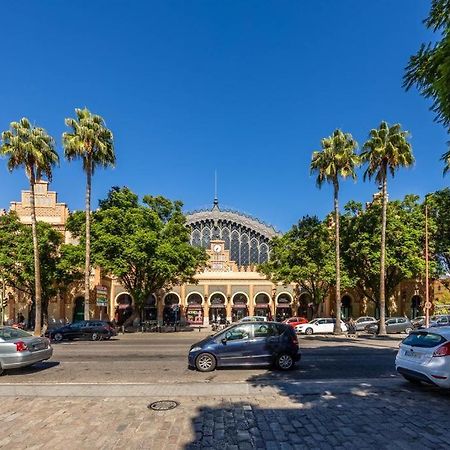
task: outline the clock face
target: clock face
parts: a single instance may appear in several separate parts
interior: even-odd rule
[[[221,252],[221,245],[217,244],[213,247],[214,252],[218,253]]]

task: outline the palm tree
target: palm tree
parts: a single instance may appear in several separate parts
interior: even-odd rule
[[[368,178],[370,179],[375,178],[376,183],[381,187],[382,199],[381,253],[380,260],[380,285],[379,298],[380,320],[379,335],[386,335],[385,314],[386,310],[385,287],[385,251],[387,204],[388,200],[387,191],[387,179],[389,172],[393,177],[396,171],[401,167],[410,167],[414,162],[414,158],[412,152],[412,148],[408,140],[409,132],[401,130],[400,124],[395,124],[390,126],[383,120],[378,129],[374,129],[370,130],[369,139],[365,142],[361,156],[362,163],[367,163],[367,168],[364,174],[364,179]]]
[[[86,188],[85,203],[86,219],[85,234],[86,238],[85,273],[85,291],[84,296],[85,300],[84,311],[85,320],[89,320],[90,282],[91,263],[90,260],[90,230],[91,190],[92,176],[97,166],[109,167],[115,165],[115,156],[112,132],[107,128],[104,120],[101,116],[92,114],[88,109],[75,109],[76,115],[76,119],[70,118],[65,119],[65,123],[72,131],[63,133],[63,144],[65,152],[65,156],[69,161],[80,158],[83,162],[83,168],[86,174]]]
[[[443,154],[441,158],[442,162],[443,160],[445,165],[443,171],[444,175],[448,172],[450,171],[450,150],[449,150]],[[450,145],[450,142],[449,143]]]
[[[341,321],[341,300],[340,287],[341,283],[340,268],[340,246],[339,213],[339,177],[345,178],[349,176],[356,180],[355,168],[359,165],[359,158],[355,151],[358,145],[350,133],[343,133],[340,129],[336,129],[330,137],[321,140],[322,150],[313,152],[312,159],[310,167],[311,173],[317,173],[316,184],[320,189],[324,182],[332,183],[334,188],[334,213],[335,233],[336,281],[335,286],[336,308],[336,318],[334,334],[342,334]]]
[[[9,158],[7,164],[10,172],[20,167],[24,167],[26,175],[29,179],[31,192],[30,201],[31,211],[32,233],[34,254],[35,286],[35,334],[40,336],[42,331],[42,311],[41,276],[35,205],[35,185],[44,173],[50,182],[52,178],[52,170],[53,166],[59,163],[59,157],[55,150],[55,146],[53,138],[42,128],[31,125],[27,118],[23,118],[18,122],[11,122],[10,129],[1,133],[2,143],[0,150],[0,154]]]

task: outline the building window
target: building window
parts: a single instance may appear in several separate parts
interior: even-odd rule
[[[253,264],[258,264],[259,262],[259,258],[258,243],[256,239],[252,239],[250,247],[250,263]]]
[[[249,265],[250,258],[249,257],[249,239],[247,235],[243,233],[241,240],[241,252],[240,265],[244,266]]]

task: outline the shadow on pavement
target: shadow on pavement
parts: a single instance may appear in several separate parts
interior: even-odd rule
[[[43,362],[36,363],[30,366],[25,367],[16,369],[11,369],[5,370],[0,380],[9,375],[22,375],[22,376],[40,372],[60,365],[60,362],[56,361],[41,361]]]

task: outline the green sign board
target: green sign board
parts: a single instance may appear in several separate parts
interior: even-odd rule
[[[96,300],[97,306],[101,306],[106,307],[108,303],[107,287],[105,286],[98,285],[97,287],[96,285]]]

